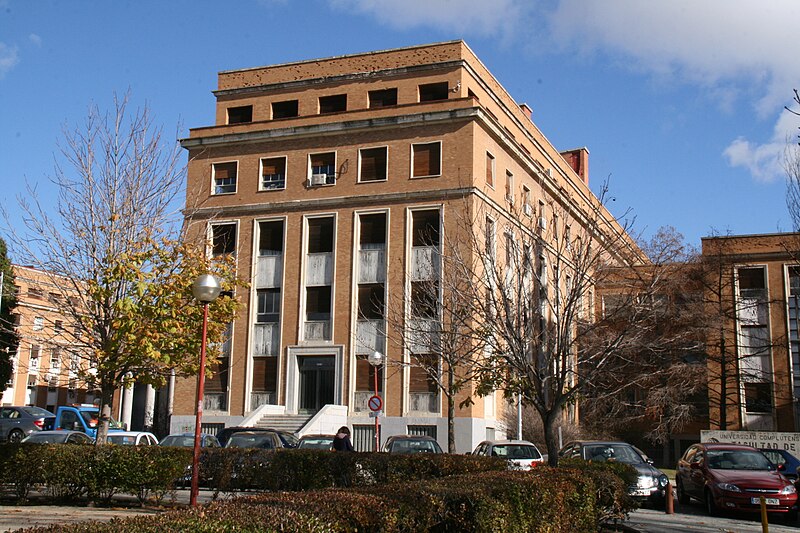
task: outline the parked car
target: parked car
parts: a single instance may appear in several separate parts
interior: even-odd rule
[[[786,450],[779,449],[761,448],[760,451],[774,464],[781,473],[791,481],[796,483],[798,480],[798,468],[800,468],[800,460]]]
[[[300,437],[297,448],[302,449],[313,449],[332,450],[334,435],[315,434],[317,435],[305,435]]]
[[[653,465],[651,460],[642,452],[632,445],[624,442],[614,441],[573,441],[564,446],[559,452],[559,458],[577,458],[589,461],[616,461],[628,464],[635,468],[638,473],[637,483],[628,488],[629,495],[635,499],[642,501],[647,501],[656,506],[664,506],[666,494],[666,487],[669,481],[668,477]]]
[[[139,446],[158,445],[158,439],[151,432],[133,431],[116,431],[107,433],[107,443],[117,445],[134,445]]]
[[[786,514],[789,520],[796,520],[798,511],[797,502],[798,496],[794,485],[778,471],[762,452],[750,446],[718,443],[701,443],[690,446],[679,461],[676,470],[676,483],[679,502],[684,504],[695,498],[705,503],[708,513],[713,516],[722,511],[760,512],[760,497],[765,496],[768,511]]]
[[[22,443],[29,444],[93,444],[94,440],[83,432],[71,430],[43,430],[31,434],[21,441]]]
[[[232,434],[225,444],[225,448],[248,448],[271,449],[285,448],[282,440],[276,431],[240,431]]]
[[[444,453],[437,441],[433,438],[428,436],[396,435],[387,438],[384,444],[383,452],[402,454],[425,453],[434,453],[439,454]]]
[[[227,442],[233,434],[240,432],[265,432],[275,434],[280,440],[281,444],[275,447],[292,448],[297,447],[298,442],[298,438],[291,433],[284,431],[277,430],[269,428],[237,426],[223,428],[217,435],[218,440],[223,447],[227,447]]]
[[[529,470],[539,464],[544,462],[542,455],[538,449],[533,443],[523,440],[488,440],[480,443],[472,453],[472,455],[501,457],[507,459],[509,464],[509,469],[522,470]]]
[[[74,404],[61,406],[56,409],[55,418],[52,429],[59,429],[81,431],[85,433],[92,438],[96,438],[100,415],[100,411],[99,407],[93,404]],[[109,433],[124,430],[124,425],[111,418],[109,422]]]
[[[160,446],[166,446],[185,447],[194,448],[194,433],[186,432],[167,435],[159,443]],[[220,447],[220,444],[216,436],[206,433],[200,433],[200,447]]]
[[[52,427],[55,417],[53,413],[42,408],[34,406],[5,406],[0,408],[0,439],[10,442],[19,442],[33,433]]]

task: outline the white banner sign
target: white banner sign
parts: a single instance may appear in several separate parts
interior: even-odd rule
[[[755,431],[733,431],[703,430],[701,433],[701,442],[712,442],[731,443],[747,445],[758,448],[784,449],[797,456],[800,451],[800,433]]]

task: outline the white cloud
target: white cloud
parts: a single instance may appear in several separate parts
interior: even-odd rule
[[[756,180],[764,182],[771,182],[785,175],[783,164],[783,158],[788,143],[796,143],[800,121],[800,117],[785,111],[780,114],[774,127],[772,139],[764,143],[753,143],[742,137],[736,139],[724,150],[723,154],[730,166],[746,168]]]
[[[31,33],[28,38],[30,42],[37,46],[38,47],[40,47],[42,43],[42,39],[38,34],[32,33]]]
[[[332,6],[345,11],[354,11],[373,16],[381,23],[397,29],[407,29],[417,27],[428,27],[457,33],[456,38],[460,38],[466,35],[488,36],[501,35],[508,36],[518,27],[527,3],[523,0],[407,0],[403,1],[391,0],[329,0]]]
[[[19,63],[18,50],[16,46],[10,46],[0,41],[0,78],[4,77],[11,69]]]

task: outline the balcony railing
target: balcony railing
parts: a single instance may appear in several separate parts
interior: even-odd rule
[[[355,412],[366,412],[370,410],[368,406],[368,401],[370,397],[374,394],[374,391],[355,391],[354,396],[352,410]]]
[[[410,341],[409,348],[412,353],[435,353],[439,351],[439,327],[437,321],[432,319],[410,319],[408,329],[408,334]]]
[[[328,252],[312,253],[307,254],[306,277],[306,286],[320,286],[331,285],[332,281],[333,262],[332,257],[332,253]]]
[[[409,411],[416,412],[435,413],[439,411],[438,394],[433,392],[409,392]]]
[[[273,288],[281,286],[283,261],[283,254],[273,255],[259,256],[257,260],[256,269],[256,288]]]
[[[213,393],[205,392],[204,395],[204,407],[203,407],[205,411],[223,411],[227,410],[227,393]]]
[[[254,347],[253,352],[255,356],[271,356],[278,355],[280,344],[280,329],[278,323],[270,323],[266,324],[254,324]]]
[[[385,352],[385,320],[368,320],[362,319],[357,321],[356,338],[356,344],[355,348],[357,354],[369,354],[375,351]]]
[[[386,275],[386,254],[384,248],[377,249],[363,249],[359,250],[359,283],[380,283],[385,281]]]
[[[438,248],[431,246],[418,246],[412,247],[411,268],[411,281],[421,281],[438,279],[439,275],[439,257]]]
[[[275,391],[270,391],[266,392],[262,391],[252,391],[251,394],[250,410],[252,411],[263,405],[277,405],[277,395]]]
[[[306,321],[304,325],[304,340],[309,341],[314,341],[331,340],[330,322],[329,319],[324,321]]]

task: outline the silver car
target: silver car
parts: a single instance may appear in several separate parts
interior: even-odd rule
[[[28,436],[35,432],[50,428],[54,422],[55,418],[54,414],[42,408],[34,406],[4,406],[0,408],[0,440],[11,442],[21,442],[23,438]]]

